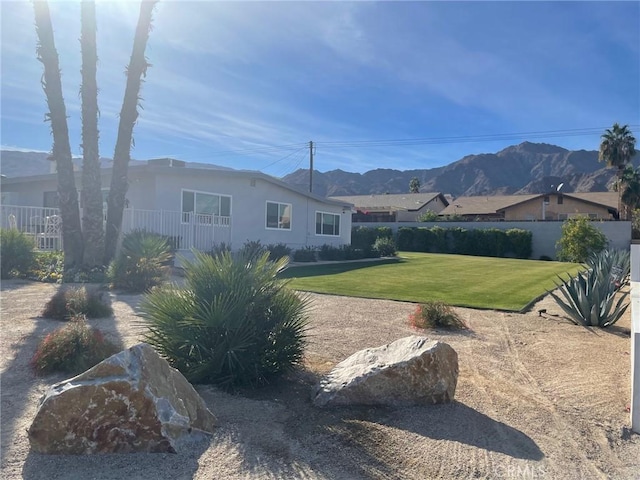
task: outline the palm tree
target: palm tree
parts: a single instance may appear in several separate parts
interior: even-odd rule
[[[607,129],[601,137],[601,142],[599,152],[599,161],[604,161],[608,167],[617,168],[617,180],[619,196],[618,212],[621,213],[622,201],[622,188],[621,184],[624,170],[627,166],[635,154],[635,146],[636,140],[629,129],[628,125],[621,126],[616,122],[611,129]]]
[[[138,117],[137,109],[142,78],[150,65],[145,56],[145,51],[152,23],[152,12],[158,0],[143,0],[141,4],[140,13],[135,35],[132,53],[127,71],[127,82],[120,117],[117,139],[114,153],[111,185],[108,198],[108,206],[105,239],[104,264],[108,264],[114,257],[121,227],[125,202],[125,196],[128,189],[127,175],[131,149],[133,141],[133,129]]]
[[[83,265],[90,267],[102,265],[103,247],[104,243],[103,222],[103,200],[101,190],[101,182],[99,152],[98,107],[97,97],[98,91],[96,78],[97,56],[95,2],[91,0],[83,0],[81,4],[81,22],[82,84],[81,88],[82,110],[82,145],[83,155],[82,184],[83,210],[82,225],[84,233],[84,252]]]
[[[58,200],[62,222],[62,229],[65,270],[78,267],[82,264],[83,252],[83,241],[80,220],[79,209],[68,130],[66,109],[62,92],[61,78],[58,55],[55,45],[49,7],[47,1],[33,1],[34,7],[36,30],[38,38],[37,53],[38,60],[43,64],[44,70],[42,85],[46,96],[49,112],[45,117],[50,121],[53,136],[52,157],[56,163],[58,183]]]

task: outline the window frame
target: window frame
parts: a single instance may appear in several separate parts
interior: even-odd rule
[[[265,230],[282,231],[292,231],[292,209],[293,205],[290,203],[274,201],[270,200],[265,200]],[[269,204],[277,205],[278,209],[278,227],[269,227]],[[285,208],[289,207],[289,218],[288,227],[280,227],[282,216],[279,209],[284,206]]]
[[[338,213],[322,211],[316,210],[315,215],[315,235],[318,236],[331,237],[335,238],[341,236],[341,215]],[[325,224],[323,220],[324,215],[330,215],[338,218],[338,233],[333,233],[332,234],[324,233],[322,226]],[[321,215],[320,228],[321,232],[318,234],[318,215]],[[334,226],[334,232],[335,232],[335,223]]]
[[[181,214],[181,224],[188,224],[189,222],[185,220],[185,214],[191,213],[197,218],[202,217],[197,222],[201,224],[212,224],[215,217],[224,217],[231,218],[232,214],[232,196],[230,195],[184,188],[181,188],[181,206],[180,210]],[[207,214],[203,213],[201,214],[197,213],[197,196],[199,195],[218,196],[218,213]],[[184,197],[185,193],[189,193],[193,194],[193,211],[188,212],[184,210]],[[229,215],[222,215],[222,198],[229,198]],[[206,221],[206,217],[210,217],[210,221]]]

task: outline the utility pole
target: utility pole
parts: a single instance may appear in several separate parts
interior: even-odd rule
[[[309,190],[310,194],[312,192],[313,184],[313,141],[309,141],[309,150],[310,168],[309,177],[310,175],[309,186]]]

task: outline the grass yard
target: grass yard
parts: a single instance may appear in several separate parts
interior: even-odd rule
[[[387,299],[413,302],[442,301],[454,306],[514,311],[522,311],[534,300],[556,286],[557,275],[575,274],[582,267],[577,264],[557,262],[425,253],[401,252],[396,260],[315,265],[290,267],[280,275],[284,278],[290,278],[290,286],[298,290],[358,297]]]

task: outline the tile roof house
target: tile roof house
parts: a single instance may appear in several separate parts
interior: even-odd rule
[[[405,194],[382,194],[347,196],[337,196],[329,197],[331,200],[353,204],[355,209],[352,218],[352,223],[367,222],[416,222],[421,215],[429,210],[439,214],[449,203],[442,193],[407,193]]]
[[[496,221],[533,221],[552,220],[561,221],[576,215],[585,215],[595,219],[612,220],[618,218],[618,192],[559,193],[555,192],[547,194],[513,195],[505,196],[480,196],[458,197],[440,212],[440,216],[462,216],[465,220]]]

